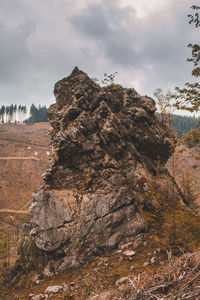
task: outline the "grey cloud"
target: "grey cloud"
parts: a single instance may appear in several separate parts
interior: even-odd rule
[[[129,18],[130,8],[129,11],[125,8],[121,8],[117,6],[116,2],[112,1],[103,1],[97,4],[91,4],[86,8],[78,14],[73,15],[70,19],[72,26],[89,38],[95,39],[97,44],[98,43],[104,47],[105,55],[114,62],[118,64],[123,63],[130,63],[130,60],[134,53],[134,49],[133,44],[129,30],[128,31],[122,26],[122,22]],[[131,12],[134,12],[136,16],[136,12],[132,8]]]
[[[122,84],[129,86],[135,82],[142,87],[141,93],[151,93],[156,87],[166,88],[181,84],[186,80],[191,68],[185,61],[189,53],[187,46],[191,37],[197,40],[197,34],[187,22],[187,15],[193,0],[186,1],[180,0],[168,0],[171,4],[168,9],[150,15],[142,20],[138,19],[134,8],[121,8],[117,0],[109,0],[89,1],[87,6],[80,6],[78,2],[62,0],[28,0],[2,0],[0,12],[0,38],[1,42],[0,55],[0,106],[6,101],[19,102],[26,104],[33,102],[44,104],[51,104],[54,98],[52,92],[54,83],[70,73],[74,66],[77,65],[93,77],[100,77],[104,72],[111,73],[117,70],[122,79]]]
[[[1,68],[0,77],[1,82],[16,81],[17,78],[20,77],[20,68],[26,69],[26,64],[29,59],[29,52],[27,48],[26,41],[29,36],[34,29],[31,23],[27,23],[29,24],[24,24],[20,26],[16,31],[11,28],[6,28],[5,25],[1,24],[0,29],[0,38],[1,42],[0,53],[0,64]]]
[[[103,7],[99,4],[91,4],[89,8],[90,9],[86,9],[79,15],[75,15],[69,19],[71,19],[71,24],[78,28],[81,31],[91,37],[96,39],[105,37],[105,36],[109,30],[110,30],[108,24],[109,26]]]
[[[189,66],[185,64],[187,50],[186,46],[189,41],[192,29],[188,24],[187,19],[187,14],[190,4],[178,1],[174,4],[173,11],[169,9],[149,16],[145,21],[138,20],[136,14],[130,17],[130,10],[119,8],[114,1],[110,1],[108,6],[106,1],[103,1],[97,5],[90,5],[73,18],[71,20],[71,24],[81,33],[88,37],[88,41],[91,37],[96,39],[96,43],[100,43],[104,47],[105,57],[119,68],[126,69],[128,74],[133,69],[142,69],[145,75],[150,76],[149,83],[155,77],[155,89],[159,80],[166,85],[177,81],[181,81],[190,68]],[[96,20],[101,28],[101,35],[93,35],[91,29]],[[126,26],[122,26],[123,21],[132,20]],[[148,70],[148,65],[152,65],[152,70]],[[112,26],[115,19],[115,26]]]

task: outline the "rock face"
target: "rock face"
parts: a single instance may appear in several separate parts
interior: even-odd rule
[[[123,240],[129,237],[133,237],[146,230],[146,223],[139,208],[145,200],[145,193],[148,189],[148,178],[155,176],[158,157],[161,165],[164,165],[171,154],[171,149],[169,139],[169,132],[160,125],[154,114],[156,110],[154,101],[148,97],[142,97],[133,89],[126,89],[114,84],[102,88],[76,67],[70,76],[56,83],[54,91],[57,102],[48,109],[48,116],[52,129],[51,134],[52,160],[50,168],[43,176],[45,184],[34,194],[30,212],[33,218],[34,228],[31,233],[38,247],[47,252],[56,262],[53,267],[60,270],[84,263],[87,257],[114,248]]]

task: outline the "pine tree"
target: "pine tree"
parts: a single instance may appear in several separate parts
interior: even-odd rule
[[[46,113],[46,108],[47,110],[46,106],[41,106],[40,104],[38,108],[33,104],[32,103],[30,110],[30,118],[25,121],[28,123],[32,123],[43,122],[47,122],[48,120]]]
[[[14,121],[16,124],[17,120],[17,114],[16,116],[17,112],[17,104],[15,104],[13,109],[14,115]]]
[[[9,119],[11,123],[13,119],[13,117],[14,107],[12,103],[10,106],[9,113]]]
[[[5,114],[5,106],[3,105],[0,110],[1,117],[2,121],[3,124],[4,122],[5,118],[4,120]]]

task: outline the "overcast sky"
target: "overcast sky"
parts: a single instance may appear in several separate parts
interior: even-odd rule
[[[194,4],[198,4],[199,1],[183,0],[0,0],[0,105],[14,103],[28,105],[32,103],[44,105],[51,105],[54,101],[53,89],[55,82],[69,75],[76,65],[91,77],[96,77],[101,80],[104,73],[111,73],[118,72],[116,82],[128,87],[133,87],[142,95],[147,94],[152,96],[154,90],[159,87],[165,91],[169,88],[173,89],[176,86],[180,86],[190,79],[192,65],[185,60],[191,55],[186,45],[191,42],[199,43],[199,32],[193,25],[189,25],[187,15],[190,11],[189,7]]]

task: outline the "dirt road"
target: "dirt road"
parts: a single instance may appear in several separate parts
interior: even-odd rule
[[[34,160],[39,161],[39,158],[33,157],[0,157],[0,160]]]
[[[0,213],[9,213],[24,214],[28,214],[28,211],[22,210],[8,209],[0,209]]]

